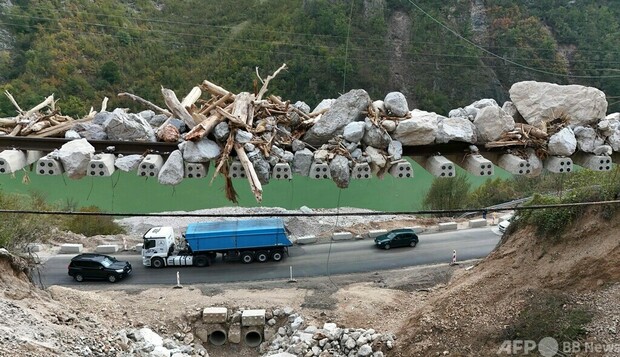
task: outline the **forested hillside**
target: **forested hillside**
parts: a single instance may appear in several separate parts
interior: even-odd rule
[[[399,90],[410,100],[410,106],[445,114],[451,109],[484,97],[505,101],[507,91],[515,81],[532,80],[589,85],[600,88],[607,94],[611,112],[620,111],[620,27],[620,1],[607,0],[264,0],[213,1],[209,0],[140,0],[130,1],[100,0],[3,0],[0,21],[0,88],[11,92],[23,107],[31,107],[53,92],[64,115],[83,116],[91,106],[98,107],[104,96],[110,97],[109,107],[136,105],[116,97],[119,92],[130,92],[157,103],[161,102],[160,86],[173,89],[181,97],[205,78],[236,92],[253,90],[256,66],[264,77],[286,62],[289,69],[269,85],[271,91],[293,101],[302,100],[314,107],[322,98],[333,98],[352,88],[365,88],[374,99],[382,99],[388,91]],[[0,99],[0,116],[13,116],[16,110],[3,95]]]

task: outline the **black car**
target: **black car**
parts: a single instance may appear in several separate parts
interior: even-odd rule
[[[68,267],[68,275],[73,277],[76,281],[81,282],[86,279],[101,280],[107,280],[113,283],[129,275],[132,271],[132,267],[130,263],[126,261],[120,261],[113,257],[101,254],[83,253],[73,257]]]
[[[375,238],[375,245],[380,248],[388,250],[393,247],[402,247],[406,246],[415,247],[419,241],[419,239],[415,232],[412,229],[405,228],[401,229],[396,229]]]

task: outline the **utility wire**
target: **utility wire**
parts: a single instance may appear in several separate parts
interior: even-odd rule
[[[597,76],[581,75],[573,75],[554,72],[544,70],[531,67],[509,59],[495,53],[483,47],[464,37],[454,30],[435,18],[424,10],[411,0],[407,1],[426,16],[446,30],[468,44],[492,56],[511,64],[524,69],[544,74],[570,78],[596,79],[615,78],[620,78],[620,75]]]
[[[440,210],[398,211],[391,212],[387,211],[367,212],[340,212],[340,210],[334,213],[250,213],[246,214],[198,213],[125,213],[91,212],[57,211],[29,210],[22,210],[0,209],[0,214],[24,214],[47,215],[63,215],[96,216],[133,217],[227,217],[235,218],[252,217],[335,217],[358,216],[422,215],[443,214],[452,214],[472,212],[498,212],[511,210],[520,211],[524,211],[557,208],[583,207],[616,204],[620,204],[620,200],[609,200],[605,201],[584,202],[557,204],[522,206],[518,205],[499,208],[476,208],[462,209]]]

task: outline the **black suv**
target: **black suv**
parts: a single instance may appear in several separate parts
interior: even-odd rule
[[[415,247],[419,241],[418,237],[412,229],[402,228],[404,229],[396,229],[375,238],[375,244],[378,248],[382,248],[388,250],[393,247],[401,247],[408,246]]]
[[[120,261],[113,257],[106,255],[98,254],[84,253],[73,257],[68,267],[68,275],[73,277],[76,281],[81,282],[86,279],[108,280],[109,282],[113,283],[129,275],[132,271],[132,267],[130,263],[126,261]]]

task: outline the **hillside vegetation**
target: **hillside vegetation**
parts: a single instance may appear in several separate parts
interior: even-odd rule
[[[500,103],[507,98],[507,91],[513,83],[524,80],[548,81],[562,84],[575,83],[598,87],[607,94],[611,112],[620,110],[620,86],[617,56],[620,43],[620,2],[614,1],[518,0],[437,1],[379,0],[370,1],[318,0],[159,1],[15,0],[0,8],[0,89],[11,91],[22,107],[31,107],[53,92],[64,115],[84,116],[91,106],[98,107],[104,96],[110,97],[109,107],[136,105],[117,99],[116,93],[129,92],[159,103],[161,86],[173,89],[181,97],[205,78],[236,92],[256,88],[255,68],[259,67],[264,77],[286,62],[290,70],[269,85],[273,92],[293,101],[302,100],[314,107],[323,98],[333,98],[352,88],[365,88],[373,98],[382,99],[388,91],[399,90],[409,98],[411,106],[446,114],[449,110],[485,97],[496,98]],[[14,116],[15,109],[4,95],[0,100],[0,116]],[[467,39],[505,59],[500,59],[454,35],[437,22],[444,24]]]

